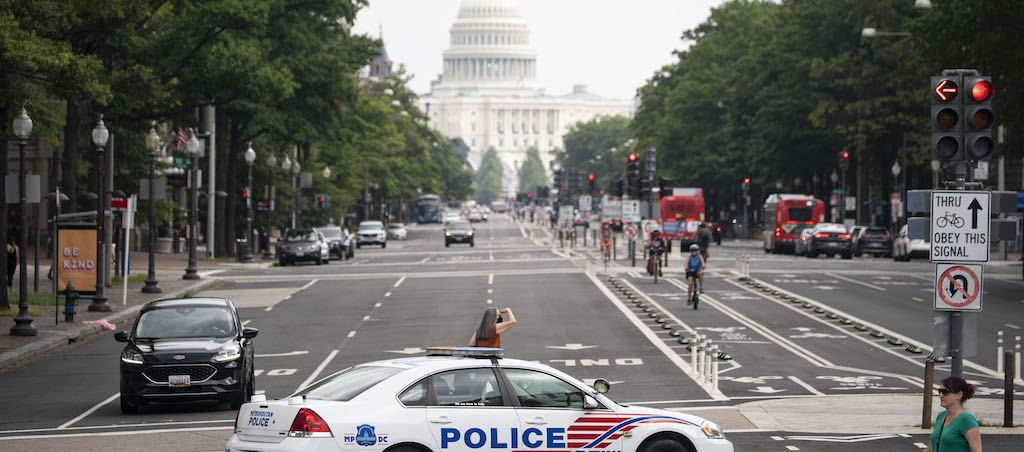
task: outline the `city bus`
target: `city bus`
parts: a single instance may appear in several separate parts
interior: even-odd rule
[[[413,208],[413,220],[417,223],[441,223],[441,201],[439,195],[427,194],[419,197]]]
[[[705,202],[702,188],[673,188],[669,195],[663,197],[659,200],[663,234],[667,240],[679,239],[684,250],[690,245],[697,243],[697,233],[701,222],[705,221]]]
[[[789,194],[776,194],[769,195],[764,204],[762,213],[763,229],[763,246],[766,253],[792,252],[803,229],[825,221],[825,207],[823,201],[807,195]]]

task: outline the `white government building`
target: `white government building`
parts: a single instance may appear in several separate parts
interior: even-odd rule
[[[558,96],[547,95],[536,80],[537,54],[530,46],[528,25],[522,16],[515,0],[462,0],[457,18],[450,30],[450,47],[443,52],[443,73],[431,83],[431,92],[420,97],[418,106],[428,115],[431,126],[449,138],[461,138],[470,149],[468,160],[474,168],[478,167],[484,153],[491,147],[495,148],[504,165],[503,188],[506,193],[515,193],[518,183],[517,168],[525,158],[527,147],[535,146],[540,152],[545,168],[549,168],[555,150],[563,147],[562,137],[575,122],[588,121],[599,115],[619,115],[632,117],[636,107],[635,100],[608,100],[588,92],[585,85],[575,85],[572,93]]]

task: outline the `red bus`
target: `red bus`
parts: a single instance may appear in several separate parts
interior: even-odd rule
[[[698,227],[705,219],[705,202],[702,188],[673,188],[671,194],[663,197],[659,200],[662,223],[662,231],[667,240],[678,239],[684,248],[696,243]]]
[[[803,229],[825,221],[825,207],[823,202],[811,196],[791,194],[771,194],[766,200],[762,211],[763,229],[763,246],[766,253],[786,251],[792,252]]]

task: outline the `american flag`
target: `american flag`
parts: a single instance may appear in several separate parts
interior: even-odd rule
[[[187,142],[190,137],[190,132],[180,129],[173,134],[176,138],[177,143],[177,147],[180,152],[185,152],[187,148]]]

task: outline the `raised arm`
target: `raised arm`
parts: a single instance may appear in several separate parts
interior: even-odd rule
[[[513,313],[510,308],[505,308],[500,312],[508,314],[508,320],[495,325],[495,332],[500,335],[506,332],[512,328],[516,323],[516,319]]]

